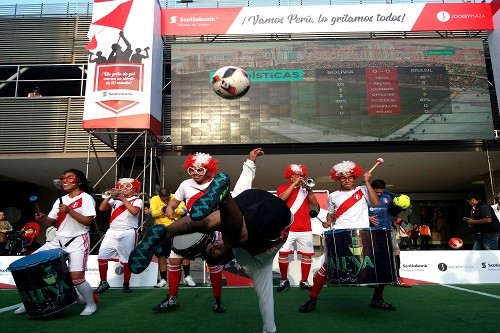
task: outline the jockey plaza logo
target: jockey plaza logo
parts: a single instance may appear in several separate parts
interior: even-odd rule
[[[451,19],[484,19],[486,18],[484,14],[476,14],[478,13],[472,14],[468,13],[458,14],[452,14],[452,16],[449,12],[445,11],[439,11],[436,16],[437,20],[444,23],[449,21]]]

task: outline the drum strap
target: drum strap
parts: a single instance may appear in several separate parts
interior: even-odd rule
[[[364,197],[364,195],[361,189],[358,189],[353,195],[343,202],[336,211],[334,215],[336,220],[337,219],[350,208]]]
[[[62,244],[60,241],[59,239],[59,241],[61,248],[65,248],[70,245],[72,241],[78,237],[79,236],[74,236],[74,237],[69,240],[69,241],[64,244],[64,247]]]

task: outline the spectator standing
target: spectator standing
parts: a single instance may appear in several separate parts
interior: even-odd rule
[[[417,223],[413,223],[412,229],[410,231],[410,236],[412,248],[414,250],[418,250],[419,248],[418,244],[418,240],[420,236],[420,229]]]
[[[158,195],[152,197],[150,203],[152,217],[155,225],[158,224],[168,226],[181,217],[186,215],[187,211],[184,201],[180,201],[178,205],[170,216],[167,213],[167,205],[174,199],[174,195],[166,188],[160,188]],[[167,286],[167,274],[168,270],[167,263],[167,258],[171,252],[170,247],[168,246],[162,248],[162,253],[157,253],[160,277],[158,283],[154,286],[157,288],[162,288]],[[185,275],[184,281],[186,285],[195,286],[195,283],[190,275],[190,260],[188,259],[176,258],[181,259],[177,266],[182,264]]]
[[[428,250],[429,248],[429,242],[431,239],[431,232],[430,228],[427,224],[427,222],[423,222],[423,223],[420,227],[420,232],[421,248],[425,250]]]
[[[2,211],[0,211],[0,255],[4,254],[3,253],[8,240],[8,233],[12,231],[13,229],[12,225],[6,220],[5,219],[5,213]]]
[[[371,182],[372,187],[379,198],[379,203],[376,207],[369,204],[369,220],[371,226],[376,227],[383,228],[387,230],[391,230],[391,238],[390,240],[392,245],[398,279],[398,286],[405,287],[412,287],[408,285],[401,279],[399,274],[400,270],[400,252],[398,240],[399,231],[397,229],[397,225],[394,223],[397,216],[403,209],[393,204],[393,198],[397,195],[385,190],[386,184],[384,180],[378,179]]]
[[[464,217],[463,219],[469,226],[473,228],[473,232],[476,238],[473,246],[473,250],[498,250],[498,244],[500,232],[500,223],[492,207],[484,202],[482,200],[478,194],[470,193],[466,195],[466,200],[471,207],[471,217]]]

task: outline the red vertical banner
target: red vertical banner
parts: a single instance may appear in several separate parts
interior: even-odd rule
[[[89,53],[83,124],[83,129],[147,129],[157,136],[161,135],[163,42],[160,34],[161,14],[161,8],[157,0],[127,0],[101,1],[95,0],[92,22],[88,31],[89,43],[85,46]]]
[[[401,115],[401,109],[398,77],[397,68],[365,68],[366,88],[367,109],[368,115]]]

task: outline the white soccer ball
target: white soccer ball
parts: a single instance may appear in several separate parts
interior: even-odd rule
[[[228,66],[220,68],[216,71],[212,77],[212,86],[215,93],[221,97],[227,99],[237,99],[242,97],[249,91],[250,87],[250,80],[247,73],[242,69],[238,67],[232,66]]]

